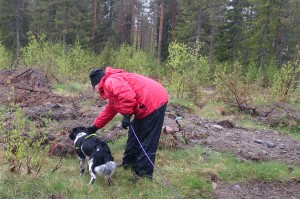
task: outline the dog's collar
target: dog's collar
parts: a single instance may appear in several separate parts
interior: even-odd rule
[[[85,133],[86,132],[82,132],[77,135],[75,141],[74,139],[74,144],[76,147],[76,141],[77,143],[78,139],[86,135],[87,135],[86,137],[83,139],[86,139],[92,136],[96,136],[96,134],[90,134],[88,135]]]
[[[96,136],[96,134],[91,134],[85,137],[85,139],[86,139],[92,136]]]

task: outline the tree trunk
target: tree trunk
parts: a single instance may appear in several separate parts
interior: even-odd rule
[[[217,7],[220,7],[219,3],[216,3],[215,6],[212,2],[212,9],[210,15],[210,22],[211,26],[209,38],[209,50],[208,59],[209,71],[211,72],[213,67],[214,49],[214,44],[215,40],[214,39],[216,34],[217,22]]]
[[[140,31],[140,49],[143,49],[143,14],[144,14],[142,10],[141,22]]]
[[[162,0],[160,14],[160,20],[159,33],[158,48],[158,52],[157,57],[158,63],[160,66],[161,62],[161,58],[162,44],[162,42],[163,29],[164,13],[164,0]]]
[[[124,5],[124,0],[121,0],[121,4],[119,21],[119,28],[120,40],[120,44],[122,44],[123,43],[125,38],[124,31],[125,15],[124,17],[125,13],[124,9],[125,3]]]
[[[196,27],[196,44],[199,44],[200,40],[200,36],[202,23],[201,24],[202,12],[202,6],[200,2],[197,12]]]
[[[280,64],[281,62],[281,60],[279,60],[279,55],[278,57],[279,51],[279,47],[281,42],[280,39],[280,29],[281,25],[279,17],[278,20],[276,22],[276,33],[274,41],[274,55],[277,59],[279,62]],[[280,3],[279,11],[278,15],[281,11],[282,7],[282,0]]]
[[[114,0],[110,0],[110,4],[109,17],[109,24],[110,36],[109,34],[110,38],[112,33],[113,27],[113,10]]]
[[[136,0],[133,0],[132,5],[132,9],[131,24],[131,46],[134,47],[134,43],[135,27],[135,12]]]
[[[16,15],[16,57],[19,58],[20,54],[20,46],[21,48],[20,39],[20,31],[21,27],[19,26],[21,26],[20,21],[21,13],[19,12],[21,12],[20,8],[21,10],[21,5],[19,4],[21,4],[20,0],[17,0],[16,3],[16,11],[15,9]]]
[[[96,47],[96,32],[97,16],[97,0],[94,0],[93,6],[94,4],[93,15],[93,45],[92,45],[94,48],[95,51]]]
[[[172,32],[171,41],[174,41],[174,36],[175,24],[176,10],[177,1],[175,0],[173,0],[173,4],[172,15]]]
[[[139,25],[140,27],[139,19],[137,19],[137,27],[136,36],[135,49],[137,50],[138,49],[139,39]]]
[[[63,43],[64,48],[66,49],[67,41],[66,37],[67,23],[66,18],[67,12],[66,14],[67,10],[67,7],[64,2],[63,15],[63,25],[62,29]]]

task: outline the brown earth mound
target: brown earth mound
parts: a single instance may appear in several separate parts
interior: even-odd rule
[[[262,199],[295,199],[299,198],[300,194],[300,187],[299,189],[300,182],[295,180],[296,181],[284,182],[268,182],[252,183],[234,184],[230,184],[218,183],[217,187],[213,196],[213,199],[255,199],[253,198]]]
[[[46,76],[43,72],[32,69],[15,69],[11,70],[0,70],[0,102],[7,105],[12,102],[20,105],[21,107],[38,105],[45,102],[49,102],[58,103],[64,101],[63,98],[51,92],[49,83]]]

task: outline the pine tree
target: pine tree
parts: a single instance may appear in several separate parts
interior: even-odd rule
[[[29,12],[28,9],[30,0],[14,0],[8,1],[4,0],[0,0],[0,27],[1,43],[7,48],[15,52],[16,57],[20,56],[19,55],[19,51],[22,46],[26,44],[27,40],[26,39],[26,34],[29,30],[29,24],[28,26],[29,21],[28,16]]]
[[[243,21],[246,1],[244,0],[231,0],[233,1],[228,1],[227,5],[223,7],[224,17],[222,21],[222,25],[218,27],[218,31],[216,40],[216,44],[215,53],[219,61],[233,61],[238,60],[240,56],[243,37],[243,33],[244,21]]]

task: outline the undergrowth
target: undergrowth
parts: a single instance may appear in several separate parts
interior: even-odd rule
[[[0,198],[48,198],[52,196],[66,198],[135,198],[176,198],[176,195],[155,170],[154,174],[154,178],[152,182],[144,178],[136,183],[131,182],[132,172],[118,167],[113,177],[113,182],[110,187],[102,177],[99,177],[92,186],[88,186],[89,176],[87,172],[81,177],[79,175],[79,162],[76,157],[63,159],[61,167],[56,172],[50,172],[60,159],[56,157],[47,157],[39,176],[33,177],[32,175],[16,174],[7,172],[7,164],[1,162],[0,191]],[[293,172],[289,172],[289,167],[283,163],[271,162],[254,162],[241,160],[229,154],[214,152],[197,146],[192,148],[184,150],[158,150],[156,165],[165,180],[184,198],[211,198],[213,189],[211,180],[213,176],[221,181],[230,183],[256,181],[286,181],[292,179],[300,179],[300,167],[294,167]],[[120,162],[126,141],[125,137],[113,143],[108,142],[116,161]]]

